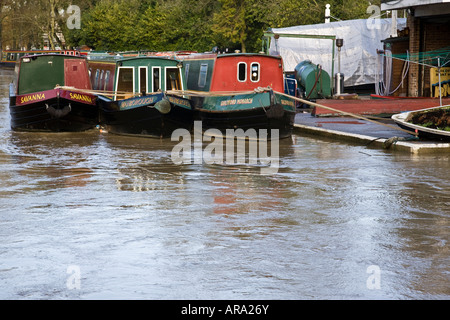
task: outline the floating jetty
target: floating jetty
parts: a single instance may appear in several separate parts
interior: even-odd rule
[[[317,137],[331,138],[336,140],[362,144],[369,146],[398,151],[409,152],[413,154],[435,154],[450,153],[450,143],[446,143],[435,141],[418,139],[415,135],[407,133],[399,127],[397,130],[395,122],[388,118],[379,120],[379,124],[374,122],[346,116],[338,117],[318,117],[314,116],[309,112],[300,112],[296,115],[294,127],[294,133],[310,135]]]

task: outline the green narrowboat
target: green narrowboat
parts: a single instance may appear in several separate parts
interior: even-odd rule
[[[285,138],[291,136],[296,112],[295,99],[285,94],[283,64],[281,57],[263,54],[247,53],[220,54],[212,53],[204,53],[202,54],[193,54],[183,57],[186,73],[188,90],[200,91],[204,93],[201,97],[193,97],[192,101],[205,130],[215,128],[225,134],[227,129],[253,129],[257,130],[266,129],[269,137],[272,129],[278,130],[279,138]]]
[[[98,123],[98,109],[95,95],[89,93],[91,87],[86,58],[81,56],[54,54],[42,54],[21,57],[16,67],[16,73],[15,82],[10,84],[10,103],[11,129],[19,131],[43,131],[47,132],[74,131],[84,131],[94,128]]]
[[[175,96],[164,92],[171,90],[186,90],[185,77],[183,63],[171,57],[147,56],[122,59],[116,62],[114,73],[114,86],[112,94],[99,94],[98,101],[100,112],[100,123],[107,131],[116,134],[163,138],[170,137],[173,131],[179,128],[190,130],[193,124],[193,110],[190,100],[182,96]]]

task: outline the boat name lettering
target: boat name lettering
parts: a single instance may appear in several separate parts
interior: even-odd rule
[[[174,97],[170,97],[170,95],[168,98],[169,102],[180,105],[188,107],[191,107],[188,101],[178,98]]]
[[[77,101],[81,101],[93,104],[92,97],[85,95],[74,93],[70,93],[70,99],[77,100]]]
[[[43,94],[37,94],[22,96],[20,100],[20,104],[28,103],[29,102],[33,101],[37,101],[46,99],[45,94],[41,93]]]
[[[221,101],[221,106],[226,106],[240,104],[252,104],[253,102],[253,98],[243,98],[241,99],[233,99]]]
[[[294,107],[295,106],[294,101],[286,100],[282,99],[281,102],[282,105],[290,106]]]
[[[126,101],[121,102],[120,107],[123,108],[127,108],[140,105],[144,105],[151,104],[155,101],[155,97],[144,97],[146,98],[142,98]]]

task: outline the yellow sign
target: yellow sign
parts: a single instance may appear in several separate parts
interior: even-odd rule
[[[443,67],[445,68],[441,68],[440,76],[441,80],[441,89],[442,97],[450,96],[450,67]],[[439,97],[439,76],[438,69],[436,68],[432,68],[431,67],[430,72],[431,97]]]
[[[253,102],[253,98],[243,98],[241,99],[234,99],[221,101],[220,106],[238,105],[245,104],[252,104]]]
[[[42,93],[43,94],[34,94],[30,95],[22,96],[20,100],[20,104],[22,104],[37,101],[43,100],[47,97],[44,96],[46,95]]]
[[[81,94],[75,93],[70,93],[70,98],[74,100],[82,101],[83,102],[87,102],[92,104],[93,102],[93,98],[89,96]]]

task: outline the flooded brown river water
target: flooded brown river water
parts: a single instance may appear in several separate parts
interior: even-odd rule
[[[241,165],[173,164],[171,153],[176,141],[117,136],[93,130],[89,132],[52,134],[11,132],[8,104],[8,86],[13,78],[13,70],[0,69],[0,299],[341,299],[450,299],[449,235],[450,193],[450,154],[419,156],[377,149],[298,134],[279,143],[280,167],[276,174],[261,175],[258,165]]]

